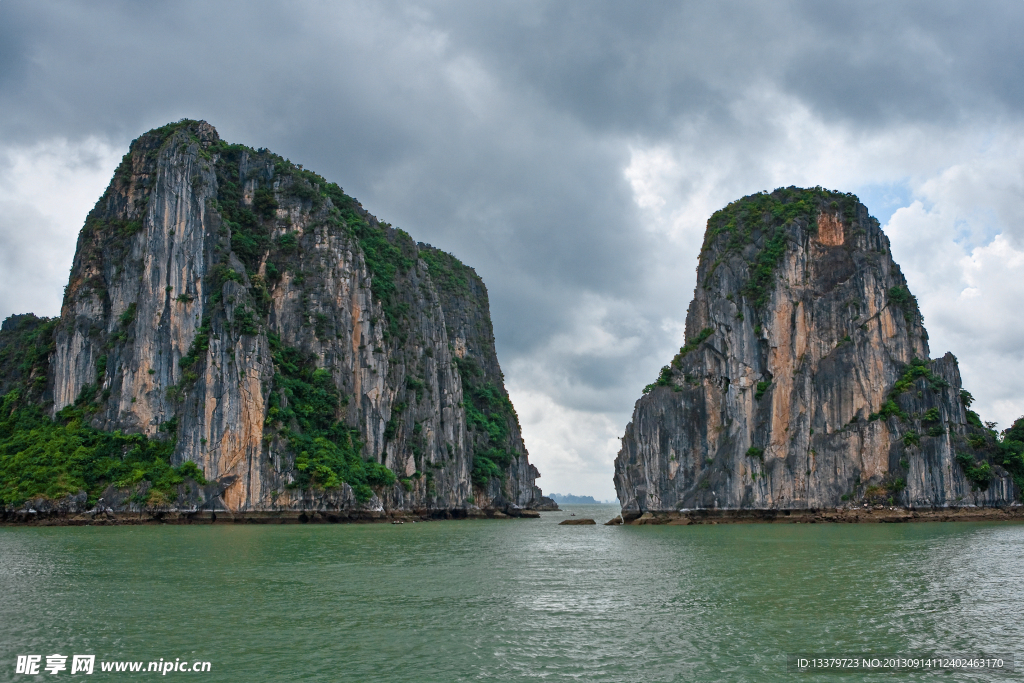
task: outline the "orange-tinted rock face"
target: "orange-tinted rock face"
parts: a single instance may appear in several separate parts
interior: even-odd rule
[[[840,216],[831,212],[825,211],[818,216],[817,227],[817,241],[821,244],[827,246],[841,246],[844,242],[844,225]]]
[[[960,399],[960,378],[955,359],[949,354],[928,364],[929,378],[919,378],[909,390],[893,396],[893,386],[913,359],[928,359],[927,337],[917,308],[876,220],[850,195],[792,188],[742,199],[711,218],[698,270],[698,285],[687,315],[687,340],[697,339],[703,329],[712,331],[701,344],[673,361],[670,381],[654,387],[638,401],[615,464],[615,484],[623,508],[640,511],[706,507],[733,508],[818,508],[871,500],[907,505],[1006,504],[1016,495],[1010,477],[1000,469],[986,492],[973,490],[955,459],[956,453],[971,450],[965,439],[973,432]],[[901,415],[877,415],[891,397]],[[942,420],[922,422],[928,409],[938,408]]]
[[[494,348],[485,286],[470,268],[382,223],[353,203],[353,213],[342,214],[318,180],[266,151],[222,145],[212,125],[193,121],[139,137],[81,233],[49,370],[54,411],[74,402],[85,386],[98,385],[97,427],[177,439],[176,461],[193,460],[224,492],[207,505],[237,510],[297,508],[450,509],[478,506],[530,505],[541,499],[514,414],[509,407],[504,439],[498,444],[467,421],[463,386],[488,382],[507,400]],[[295,452],[269,412],[272,393],[282,396],[270,342],[297,349],[330,376],[339,397],[334,418],[358,430],[363,457],[385,465],[407,482],[376,489],[370,502],[358,504],[349,485],[323,490],[295,488]],[[349,220],[366,223],[401,259],[392,279],[392,310],[375,295],[373,271]],[[507,455],[502,476],[472,484],[473,457],[491,448]],[[456,276],[435,283],[426,261],[457,267]]]

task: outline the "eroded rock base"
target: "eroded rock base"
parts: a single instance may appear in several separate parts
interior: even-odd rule
[[[778,510],[733,510],[727,509],[648,513],[627,512],[607,524],[651,525],[729,524],[734,523],[889,523],[967,521],[1024,521],[1024,506],[1016,505],[1007,507],[970,507],[917,509],[881,506],[853,508]]]
[[[59,512],[30,514],[24,511],[1,513],[0,526],[105,526],[161,524],[248,524],[397,523],[466,519],[535,519],[540,517],[539,511],[509,508],[503,511],[488,509],[464,509],[378,512],[374,511],[259,511],[236,513],[227,510],[190,512],[186,511],[106,512],[68,514]]]

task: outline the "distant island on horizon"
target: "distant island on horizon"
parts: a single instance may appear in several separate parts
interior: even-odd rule
[[[580,505],[591,504],[617,504],[617,501],[604,501],[598,500],[591,496],[587,495],[581,495],[552,493],[547,496],[560,505],[565,504],[576,504]]]

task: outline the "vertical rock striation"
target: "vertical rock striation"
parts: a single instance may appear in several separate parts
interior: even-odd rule
[[[137,138],[81,232],[51,356],[48,393],[54,413],[73,403],[85,406],[94,426],[176,441],[172,464],[194,461],[208,479],[219,483],[220,499],[206,503],[239,511],[279,509],[443,510],[528,507],[544,503],[495,354],[486,289],[473,269],[373,217],[337,186],[269,152],[224,143],[210,124],[183,120]]]
[[[854,196],[823,190],[790,188],[743,198],[711,216],[700,256],[695,295],[686,315],[686,345],[637,402],[615,463],[615,484],[622,507],[630,513],[700,508],[801,509],[871,502],[908,506],[1005,505],[1018,495],[1020,481],[999,465],[995,436],[969,408],[971,396],[962,390],[956,359],[950,354],[931,361],[921,315],[878,223]]]

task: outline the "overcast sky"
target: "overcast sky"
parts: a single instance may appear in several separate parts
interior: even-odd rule
[[[146,130],[185,117],[208,120],[227,141],[268,148],[339,183],[373,213],[474,266],[488,286],[500,362],[544,491],[613,498],[612,463],[636,398],[680,346],[705,221],[714,210],[743,195],[792,184],[855,192],[882,223],[925,315],[933,357],[953,351],[982,418],[1006,426],[1024,411],[1024,68],[1024,2],[581,2],[342,3],[338,2],[59,2],[0,0],[0,317],[23,312],[57,315],[80,227],[131,140]]]

